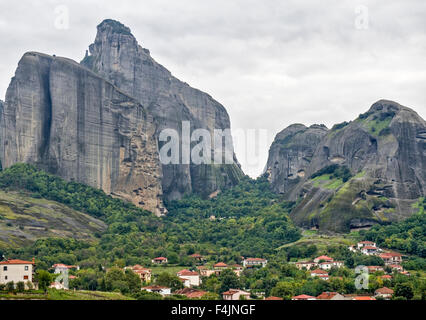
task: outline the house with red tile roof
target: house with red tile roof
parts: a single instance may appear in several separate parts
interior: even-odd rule
[[[378,248],[374,246],[369,246],[367,245],[365,246],[360,249],[362,254],[367,255],[374,255],[378,252]]]
[[[368,301],[377,300],[373,297],[369,296],[355,296],[357,297],[353,297],[352,300],[361,301]]]
[[[236,289],[229,289],[229,290],[225,292],[222,294],[223,298],[223,300],[230,300],[234,301],[237,300],[241,300],[241,298],[248,300],[250,299],[250,293],[242,290]]]
[[[327,272],[321,269],[317,269],[310,272],[311,277],[316,277],[327,281],[328,279],[329,281],[329,276]]]
[[[368,269],[370,273],[372,273],[380,271],[384,271],[384,268],[380,266],[367,266]]]
[[[244,267],[249,268],[257,266],[265,267],[266,266],[268,261],[266,259],[258,258],[247,258],[243,260],[242,263]]]
[[[201,282],[200,280],[200,276],[198,272],[192,271],[185,269],[186,270],[182,270],[177,273],[177,276],[183,279],[188,280],[188,284],[184,286],[190,287],[197,286],[197,287],[200,286]]]
[[[404,269],[401,265],[395,264],[390,264],[389,267],[393,270],[391,271],[403,272],[404,270]]]
[[[375,292],[375,297],[377,298],[390,299],[394,293],[394,290],[391,289],[386,287],[382,287],[384,288],[377,289]]]
[[[166,264],[168,263],[168,259],[164,257],[159,257],[152,259],[152,263],[155,264]]]
[[[147,268],[145,268],[140,265],[137,265],[133,266],[123,268],[126,270],[130,269],[131,270],[136,274],[139,275],[140,279],[141,279],[142,283],[147,283],[151,282],[152,274],[152,270]]]
[[[393,277],[390,275],[384,275],[380,277],[382,278],[380,279],[387,280],[391,280]]]
[[[216,263],[213,267],[216,269],[224,269],[228,268],[228,265],[222,262],[218,262],[220,263]]]
[[[13,281],[16,285],[17,282],[24,282],[25,284],[28,282],[33,282],[33,277],[35,261],[34,258],[32,261],[28,261],[16,259],[12,259],[10,260],[0,261],[0,284],[6,284]]]
[[[203,256],[197,253],[193,253],[195,254],[193,254],[189,256],[198,262],[201,262],[205,260]]]
[[[318,300],[346,300],[345,297],[337,292],[324,292],[322,293],[315,298]]]
[[[314,259],[314,262],[318,264],[318,263],[323,262],[330,262],[334,260],[333,258],[323,255],[321,256],[320,256]]]
[[[316,263],[312,261],[303,261],[299,262],[296,262],[295,265],[299,270],[305,269],[306,270],[310,270],[316,267],[317,267],[317,263]]]
[[[185,296],[190,299],[199,299],[203,297],[203,296],[207,294],[207,292],[205,291],[200,290],[192,288],[183,288],[185,289],[178,290],[174,292],[174,294],[181,295]]]
[[[371,241],[362,241],[357,243],[357,247],[359,250],[366,246],[375,247],[376,247],[376,243]]]
[[[299,301],[312,300],[317,300],[316,297],[311,296],[303,294],[302,295],[294,296],[293,296],[291,300]]]
[[[400,264],[402,261],[402,255],[398,253],[394,252],[386,252],[379,255],[379,257],[383,259],[385,264],[385,265]]]

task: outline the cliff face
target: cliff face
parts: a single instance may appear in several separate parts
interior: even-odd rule
[[[102,78],[71,60],[37,53],[26,53],[20,61],[15,75],[7,91],[2,120],[1,133],[4,148],[1,152],[2,166],[7,167],[19,162],[32,163],[50,172],[68,180],[72,180],[100,188],[106,192],[131,201],[136,204],[158,214],[162,212],[161,166],[159,162],[153,121],[146,109],[139,103]]]
[[[426,122],[414,111],[391,101],[382,100],[374,104],[370,110],[352,122],[337,125],[324,134],[300,140],[300,133],[289,138],[280,154],[276,152],[281,133],[272,146],[268,163],[268,171],[274,191],[283,193],[288,200],[299,201],[291,216],[297,223],[305,227],[318,227],[323,230],[340,231],[347,231],[351,228],[363,227],[380,222],[397,220],[407,217],[414,211],[413,204],[426,193]],[[282,175],[276,174],[275,163],[286,163],[287,159],[286,155],[306,146],[307,143],[314,147],[312,158],[304,157],[299,152],[295,158],[290,157],[290,174],[303,169],[304,176],[299,175],[292,188],[287,188],[288,182]],[[344,174],[344,167],[349,169],[352,178]],[[302,133],[306,128],[298,126]],[[325,168],[332,168],[327,171],[319,172]]]
[[[191,130],[203,128],[209,130],[213,138],[214,129],[230,129],[230,123],[228,115],[224,107],[207,94],[195,89],[173,77],[169,71],[155,61],[150,55],[149,51],[140,46],[128,28],[116,21],[106,20],[98,26],[98,31],[95,41],[90,47],[90,54],[83,60],[82,64],[108,80],[127,94],[135,98],[148,109],[153,116],[157,128],[156,133],[157,139],[162,129],[173,129],[178,131],[182,140],[182,121],[190,121]],[[162,185],[165,196],[169,199],[179,199],[186,193],[196,192],[205,196],[223,188],[236,184],[242,176],[242,172],[234,155],[234,164],[214,165],[197,165],[191,164],[163,165]],[[231,151],[233,155],[233,148],[231,144]]]

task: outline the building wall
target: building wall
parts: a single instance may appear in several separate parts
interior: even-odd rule
[[[33,275],[33,267],[31,264],[27,264],[13,265],[7,264],[9,265],[0,265],[0,284],[5,284],[12,281],[16,284],[18,282],[22,282],[26,283],[28,281],[32,282],[33,280],[32,273]],[[3,270],[6,266],[7,270]],[[26,275],[27,279],[23,279]],[[24,270],[26,269],[26,266],[28,270]]]

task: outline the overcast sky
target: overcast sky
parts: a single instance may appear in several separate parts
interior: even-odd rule
[[[210,94],[227,108],[233,129],[268,129],[270,141],[278,131],[293,123],[307,124],[322,123],[330,127],[335,123],[353,119],[365,111],[376,101],[383,98],[394,100],[417,111],[422,117],[426,117],[426,0],[353,1],[337,0],[306,1],[302,0],[239,1],[225,0],[208,1],[194,0],[127,1],[55,0],[0,0],[0,97],[4,101],[5,92],[21,56],[27,51],[36,51],[68,57],[80,61],[96,34],[96,26],[105,18],[116,19],[129,26],[141,45],[151,50],[151,55],[180,79]],[[240,144],[236,146],[237,154],[245,172],[253,176],[260,174],[266,162],[269,143],[261,147],[262,157],[251,166],[247,163]]]

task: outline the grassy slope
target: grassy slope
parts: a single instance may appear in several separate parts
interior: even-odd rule
[[[85,291],[67,291],[61,290],[49,289],[47,295],[41,293],[37,293],[29,294],[27,293],[14,295],[12,294],[0,294],[0,300],[59,300],[133,300],[132,298],[125,296],[120,293],[115,292]]]
[[[19,246],[29,244],[35,240],[40,238],[51,237],[58,237],[82,239],[94,239],[94,233],[103,231],[106,227],[103,222],[83,213],[73,210],[66,206],[50,200],[33,198],[21,193],[15,192],[7,192],[0,190],[0,247]]]

